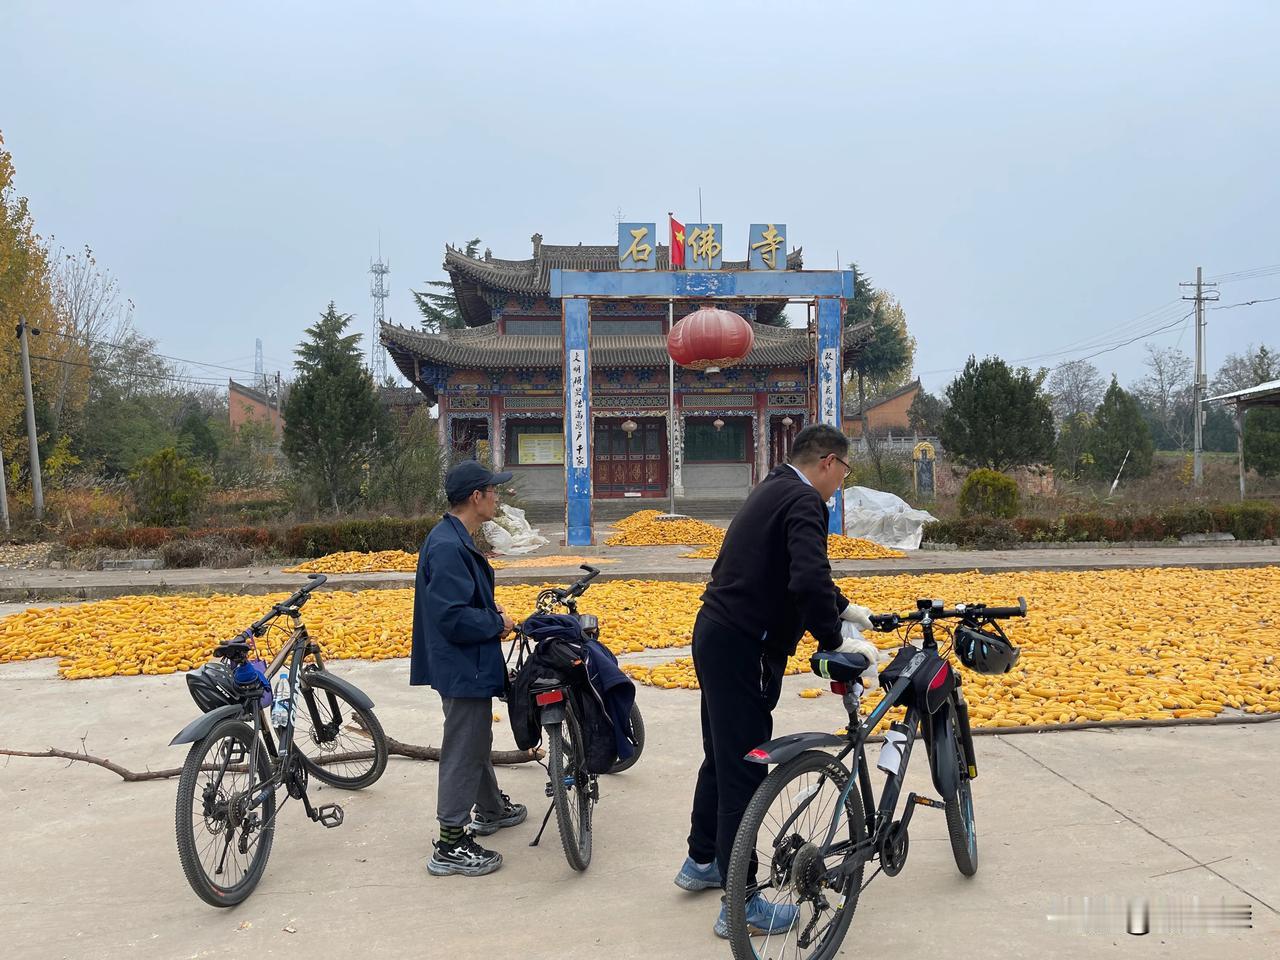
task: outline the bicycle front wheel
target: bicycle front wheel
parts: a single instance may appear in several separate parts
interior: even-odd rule
[[[271,769],[266,750],[249,725],[238,719],[227,719],[216,725],[207,737],[192,746],[185,761],[178,785],[175,823],[179,857],[188,882],[199,897],[215,907],[229,907],[240,903],[252,893],[263,873],[273,842],[275,823],[275,785],[270,783]]]
[[[945,812],[951,848],[957,867],[964,876],[973,876],[978,868],[977,836],[970,779],[962,742],[958,714],[955,705],[951,704],[948,710],[952,736],[955,745],[957,772],[957,787],[954,797],[945,801]]]
[[[584,871],[589,864],[592,853],[592,779],[586,770],[585,749],[577,719],[572,709],[567,709],[562,722],[547,727],[548,749],[548,767],[557,822],[566,858],[573,870]]]
[[[735,960],[756,960],[757,955],[782,960],[827,960],[837,953],[851,920],[860,894],[866,858],[851,862],[854,847],[865,838],[866,830],[861,800],[855,783],[841,807],[840,797],[851,775],[842,763],[825,752],[813,750],[804,752],[771,772],[756,792],[743,817],[730,858],[725,897],[730,944]],[[766,937],[758,954],[750,941],[753,935]],[[834,819],[838,825],[830,847],[825,842]],[[755,903],[748,917],[748,902],[758,894],[763,903]],[[844,864],[848,870],[832,877],[831,872]],[[762,928],[749,922],[763,919],[769,924]]]
[[[319,781],[341,789],[356,790],[365,788],[376,782],[385,770],[388,754],[386,735],[372,709],[354,705],[342,690],[321,670],[308,670],[303,673],[302,699],[299,705],[294,743],[301,751],[304,767]]]

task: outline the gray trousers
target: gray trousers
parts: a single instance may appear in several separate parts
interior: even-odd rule
[[[503,804],[490,756],[493,739],[492,698],[442,698],[445,719],[439,768],[437,819],[445,827],[464,826],[471,822],[472,807],[482,814],[495,815],[502,812]]]

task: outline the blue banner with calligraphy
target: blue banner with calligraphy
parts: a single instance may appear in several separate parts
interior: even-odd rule
[[[827,297],[817,299],[817,332],[818,418],[820,423],[842,430],[842,358],[843,312],[841,299]],[[829,533],[844,533],[843,495],[839,491],[829,503]]]
[[[566,544],[570,546],[592,546],[591,505],[592,489],[591,466],[590,362],[589,355],[589,301],[584,298],[563,298],[565,427],[566,513]]]
[[[721,270],[723,258],[723,224],[691,223],[685,226],[686,238],[686,270]]]
[[[618,257],[619,269],[625,270],[636,269],[656,269],[657,252],[656,223],[641,223],[631,222],[618,224]]]
[[[748,252],[748,268],[754,270],[783,270],[787,267],[786,224],[750,224]]]

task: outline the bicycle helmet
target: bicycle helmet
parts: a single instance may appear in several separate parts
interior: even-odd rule
[[[243,698],[231,668],[222,662],[212,662],[187,673],[186,678],[189,692],[201,711],[207,713],[219,707],[239,702]]]
[[[997,633],[961,624],[954,632],[954,648],[964,666],[983,674],[1006,674],[1018,661],[1021,652],[1007,638]]]

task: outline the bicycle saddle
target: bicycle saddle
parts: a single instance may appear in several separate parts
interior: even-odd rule
[[[854,682],[871,666],[869,660],[863,654],[848,654],[819,650],[811,658],[810,663],[812,672],[826,679],[839,682]]]

